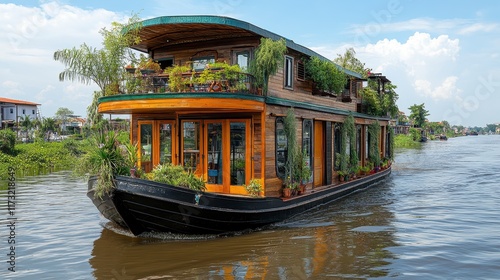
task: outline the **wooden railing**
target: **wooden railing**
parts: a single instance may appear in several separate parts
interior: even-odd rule
[[[123,91],[130,94],[139,93],[166,93],[171,92],[175,93],[190,92],[211,92],[244,93],[256,95],[262,95],[260,90],[254,84],[254,77],[247,73],[238,73],[227,79],[223,74],[220,74],[218,79],[208,80],[202,78],[202,72],[195,71],[183,73],[179,75],[160,74],[147,72],[138,73],[140,72],[129,72],[122,86],[125,90]],[[213,70],[214,73],[219,70]]]

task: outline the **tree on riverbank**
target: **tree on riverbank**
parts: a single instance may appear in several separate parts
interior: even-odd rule
[[[410,116],[409,117],[413,122],[414,126],[421,128],[423,128],[425,124],[426,118],[428,115],[429,117],[429,113],[425,108],[425,104],[423,103],[419,105],[415,104],[408,108],[411,112]]]

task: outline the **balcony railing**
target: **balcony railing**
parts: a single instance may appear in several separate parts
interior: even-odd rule
[[[140,93],[166,93],[170,92],[175,93],[205,92],[224,93],[244,93],[256,95],[262,95],[261,91],[254,85],[254,77],[247,73],[232,73],[231,77],[226,77],[222,71],[218,70],[211,70],[212,74],[217,78],[209,79],[203,76],[202,72],[193,71],[175,75],[163,73],[160,74],[146,71],[129,71],[125,80],[122,85],[122,91],[129,94]]]

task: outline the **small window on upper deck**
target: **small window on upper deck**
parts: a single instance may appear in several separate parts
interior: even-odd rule
[[[202,57],[194,58],[193,61],[193,70],[196,71],[202,71],[206,68],[207,64],[214,63],[215,61],[215,57],[213,56],[208,56],[206,57]]]
[[[169,67],[173,67],[174,63],[174,59],[172,58],[166,58],[162,59],[158,59],[158,63],[160,64],[161,69],[163,69],[163,70]]]
[[[284,75],[284,87],[288,89],[293,89],[293,57],[287,56],[285,56]]]
[[[239,52],[236,52],[236,62],[242,70],[242,71],[246,72],[249,66],[249,51],[243,51]]]

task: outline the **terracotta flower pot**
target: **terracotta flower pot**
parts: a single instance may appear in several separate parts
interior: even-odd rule
[[[291,197],[291,189],[289,188],[285,188],[287,187],[283,188],[283,197],[287,198]]]

